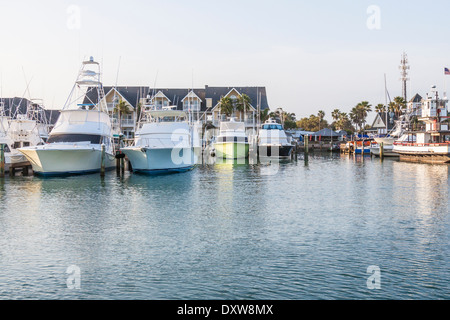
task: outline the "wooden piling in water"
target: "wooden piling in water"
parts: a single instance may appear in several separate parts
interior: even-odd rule
[[[309,135],[305,135],[304,138],[304,151],[305,155],[308,155],[309,151]]]
[[[100,176],[103,177],[105,176],[105,146],[103,143],[101,146],[101,161]]]
[[[380,159],[383,160],[384,158],[384,144],[382,141],[379,145],[380,151]]]
[[[5,173],[5,161],[4,146],[5,146],[4,144],[0,144],[0,177],[4,177]]]

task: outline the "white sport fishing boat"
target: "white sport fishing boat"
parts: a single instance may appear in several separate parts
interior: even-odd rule
[[[194,149],[195,142],[200,140],[197,138],[198,130],[190,122],[187,114],[183,111],[174,110],[174,107],[165,107],[158,109],[152,106],[145,106],[143,110],[143,120],[138,124],[138,128],[133,146],[121,148],[121,151],[128,157],[134,172],[153,174],[166,173],[186,172],[194,168],[197,163],[198,158]]]
[[[43,176],[56,175],[81,174],[99,172],[103,163],[105,170],[113,169],[115,165],[113,138],[110,117],[107,110],[102,83],[100,81],[101,76],[99,63],[92,58],[83,62],[78,78],[56,123],[50,134],[46,145],[19,149],[29,160],[35,173]],[[94,103],[88,97],[88,93],[93,90],[97,91],[98,102]]]
[[[9,170],[11,166],[20,166],[29,165],[29,163],[25,156],[19,151],[20,148],[25,147],[41,145],[43,144],[43,140],[41,138],[39,130],[39,123],[35,120],[28,118],[26,114],[16,114],[15,119],[11,119],[5,115],[3,103],[0,107],[0,144],[4,145],[5,171]]]

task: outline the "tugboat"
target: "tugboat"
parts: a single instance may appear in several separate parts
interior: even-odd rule
[[[418,120],[423,123],[419,131],[408,131],[398,140],[394,144],[393,151],[399,154],[400,160],[404,161],[430,163],[450,163],[450,134],[448,122],[444,122],[448,119],[448,98],[439,99],[438,92],[433,85],[431,94],[426,99],[422,100],[422,113]]]

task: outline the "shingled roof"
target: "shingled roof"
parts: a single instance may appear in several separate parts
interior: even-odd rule
[[[212,98],[212,107],[216,106],[222,97],[227,95],[233,88],[237,90],[241,94],[245,94],[249,96],[252,102],[252,105],[256,108],[259,94],[261,99],[260,105],[262,110],[269,108],[267,100],[266,90],[264,87],[213,87],[205,86],[205,89],[193,89],[194,93],[202,100],[201,105],[201,111],[206,111],[206,98]],[[148,95],[155,95],[159,92],[163,93],[170,101],[172,105],[176,105],[178,110],[183,110],[183,105],[182,101],[192,89],[182,88],[155,88],[132,86],[119,86],[115,89],[135,108],[141,97],[144,98]],[[98,99],[96,90],[91,90],[85,99],[85,103],[90,100],[96,103]],[[105,86],[104,90],[106,94],[115,87],[109,86]]]
[[[259,95],[261,100],[260,103],[261,110],[269,108],[265,87],[213,87],[205,86],[205,96],[208,98],[212,98],[212,107],[216,106],[222,97],[226,96],[230,91],[234,89],[241,94],[246,94],[251,99],[251,103],[253,107],[257,108],[258,97]]]
[[[31,101],[25,98],[13,97],[15,98],[1,98],[2,103],[3,101],[5,115],[10,117],[15,118],[17,114],[27,114],[27,107],[30,102]],[[56,110],[43,109],[46,119],[39,119],[40,121],[45,122],[51,124],[55,124],[58,118],[60,112]]]

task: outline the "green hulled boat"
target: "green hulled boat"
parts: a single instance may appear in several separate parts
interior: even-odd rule
[[[242,122],[237,122],[233,118],[229,121],[220,123],[220,133],[215,142],[214,145],[216,157],[220,158],[231,159],[238,159],[247,158],[249,154],[249,145],[248,138],[245,132],[245,124]]]

